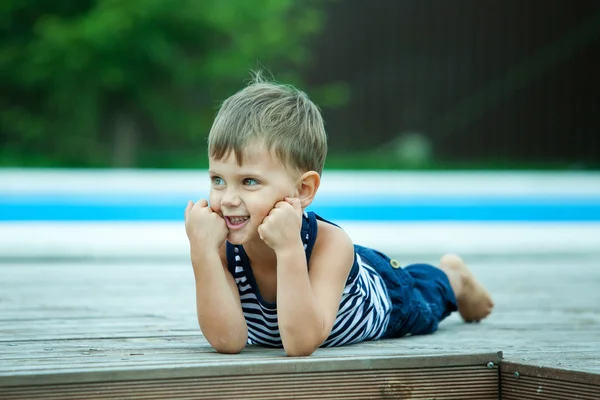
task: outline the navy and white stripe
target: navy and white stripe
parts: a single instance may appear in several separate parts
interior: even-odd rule
[[[346,283],[334,325],[329,336],[321,346],[326,347],[341,346],[367,340],[375,340],[380,338],[386,330],[391,310],[391,303],[383,281],[376,271],[355,253],[355,260]],[[265,302],[260,295],[247,257],[242,246],[227,244],[227,252],[229,268],[235,279],[248,329],[248,343],[273,347],[281,347],[282,343],[278,327],[276,303]],[[317,234],[317,218],[322,219],[312,213],[304,213],[303,226],[301,233],[308,263]]]
[[[332,347],[355,343],[362,341],[380,338],[386,329],[391,309],[391,304],[383,280],[372,267],[366,264],[357,253],[355,263],[358,267],[358,273],[347,282],[333,328],[327,340],[323,343],[323,347]]]

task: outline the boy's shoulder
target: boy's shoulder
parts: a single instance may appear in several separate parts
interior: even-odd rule
[[[323,251],[335,255],[339,255],[346,251],[354,252],[354,245],[349,235],[339,226],[326,220],[319,218],[317,221],[317,235],[315,243],[314,251]]]

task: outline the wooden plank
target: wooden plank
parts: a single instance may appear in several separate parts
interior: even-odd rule
[[[308,373],[338,371],[386,370],[390,369],[403,370],[424,368],[441,369],[436,373],[443,375],[443,368],[464,367],[471,367],[479,370],[490,369],[496,370],[501,357],[496,353],[460,355],[399,356],[389,355],[371,356],[373,355],[339,357],[328,355],[317,356],[309,358],[283,358],[272,353],[268,355],[262,355],[262,359],[251,357],[229,357],[218,355],[210,360],[198,360],[177,366],[166,366],[159,363],[138,364],[133,368],[127,365],[120,367],[101,365],[91,365],[80,368],[72,366],[64,368],[59,372],[46,370],[36,372],[34,381],[26,370],[17,369],[6,374],[0,381],[0,387],[27,385],[55,384],[136,380],[145,379],[168,379],[229,376]]]
[[[190,265],[181,263],[161,264],[109,263],[0,264],[0,381],[16,374],[23,377],[90,370],[117,371],[149,370],[158,366],[170,369],[185,368],[202,364],[226,363],[233,359],[250,362],[278,359],[288,362],[282,350],[250,347],[237,356],[216,355],[201,335],[196,321],[193,276]],[[463,324],[456,315],[443,322],[436,334],[373,342],[333,349],[319,349],[310,360],[325,358],[381,357],[385,356],[414,357],[444,355],[487,354],[502,350],[507,360],[600,374],[599,349],[600,321],[600,272],[595,259],[511,259],[492,258],[469,260],[472,268],[493,294],[497,306],[492,316],[479,324]],[[415,260],[402,260],[404,264]]]
[[[497,370],[483,366],[445,366],[410,368],[394,368],[388,362],[385,369],[378,369],[371,359],[367,364],[352,365],[356,370],[347,369],[348,363],[344,364],[344,371],[337,370],[338,360],[334,364],[326,363],[321,365],[313,360],[304,364],[310,366],[312,370],[290,369],[290,365],[298,365],[298,359],[292,363],[279,363],[284,369],[270,373],[260,368],[260,375],[254,374],[258,369],[251,366],[238,376],[224,375],[195,375],[189,378],[132,380],[122,381],[109,376],[105,382],[40,385],[25,387],[0,387],[0,397],[7,400],[39,398],[44,399],[117,398],[140,399],[158,398],[177,399],[313,399],[317,398],[338,399],[431,399],[435,398],[488,400],[497,399],[498,379]],[[447,358],[446,363],[453,362]],[[432,357],[439,360],[443,357]]]
[[[566,398],[595,400],[600,398],[600,374],[595,374],[582,372],[566,371],[562,369],[553,368],[522,364],[523,363],[504,362],[501,366],[502,399],[526,399],[533,398],[543,400]]]

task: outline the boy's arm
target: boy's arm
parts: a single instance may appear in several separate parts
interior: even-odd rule
[[[308,269],[302,241],[299,234],[302,222],[302,210],[299,200],[294,198],[288,198],[277,203],[258,229],[261,239],[275,251],[277,259],[277,309],[279,330],[286,354],[290,356],[307,356],[313,353],[328,337],[335,321],[347,277],[354,259],[354,248],[347,234],[340,229],[326,224],[321,224],[318,237],[312,252],[310,270]]]
[[[216,351],[226,353],[238,353],[245,347],[247,340],[247,327],[244,319],[239,296],[234,279],[227,269],[227,263],[225,253],[225,242],[228,232],[224,220],[208,206],[208,202],[203,199],[195,203],[189,202],[185,212],[185,222],[186,230],[190,243],[190,254],[195,277],[197,314],[200,327],[207,340]]]
[[[310,270],[308,270],[302,242],[292,248],[277,255],[278,264],[277,293],[278,318],[281,337],[286,353],[290,356],[309,356],[329,337],[337,315],[346,281],[354,260],[354,250],[352,242],[345,232],[333,225],[323,224],[319,228],[319,235],[311,256]]]
[[[225,246],[224,244],[220,253],[216,251],[205,251],[191,246],[191,258],[194,271],[196,290],[196,299],[197,315],[201,331],[207,340],[216,351],[223,353],[239,353],[245,346],[247,342],[247,326],[243,315],[238,291],[234,279],[227,269],[226,262],[222,256]]]

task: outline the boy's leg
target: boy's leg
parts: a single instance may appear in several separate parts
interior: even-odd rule
[[[478,321],[484,318],[490,314],[494,305],[490,295],[484,287],[479,283],[460,257],[450,254],[445,255],[441,258],[439,268],[446,273],[447,276],[456,298],[458,306],[458,311],[464,320],[468,322]]]

